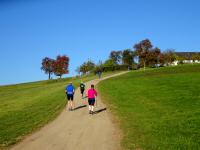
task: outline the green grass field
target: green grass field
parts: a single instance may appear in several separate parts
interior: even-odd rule
[[[101,93],[101,95],[106,101],[110,107],[114,114],[118,116],[119,123],[123,133],[122,145],[124,149],[128,149],[133,150],[133,149],[156,150],[200,150],[200,65],[183,65],[185,66],[169,67],[156,69],[152,69],[145,71],[133,71],[124,75],[103,81],[102,81],[98,87]]]
[[[66,79],[45,81],[29,83],[14,85],[4,86],[0,86],[0,149],[5,148],[19,141],[25,137],[28,134],[36,130],[55,118],[61,111],[65,106],[66,102],[64,90],[69,81],[72,81],[76,88],[80,83],[80,79],[72,78],[70,79]],[[91,75],[83,78],[83,82],[97,78],[97,76]],[[102,75],[106,76],[117,72],[109,72]]]

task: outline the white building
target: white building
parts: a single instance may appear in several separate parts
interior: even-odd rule
[[[188,64],[195,63],[200,63],[200,60],[194,60],[193,56],[196,55],[198,55],[200,58],[200,52],[175,52],[176,56],[182,58],[181,60],[176,60],[170,65],[178,65],[180,63]]]

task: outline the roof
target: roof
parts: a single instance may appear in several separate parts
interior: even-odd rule
[[[179,56],[190,58],[192,58],[193,55],[200,55],[200,52],[175,52],[176,55]]]

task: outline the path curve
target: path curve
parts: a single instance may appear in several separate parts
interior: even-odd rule
[[[23,141],[11,148],[11,150],[115,150],[120,149],[120,139],[118,130],[111,120],[109,116],[109,111],[102,111],[99,113],[92,115],[88,115],[88,108],[83,107],[71,112],[64,110],[62,112],[56,119],[45,126],[38,131],[27,137]],[[93,80],[86,83],[86,88],[87,90],[91,84],[97,85],[101,81],[109,78],[123,74],[128,72],[123,72],[116,74],[100,79]],[[81,98],[79,89],[77,89],[75,93],[75,107],[83,106],[83,101]],[[104,110],[105,106],[101,101],[100,97],[98,97],[98,105],[96,110]]]

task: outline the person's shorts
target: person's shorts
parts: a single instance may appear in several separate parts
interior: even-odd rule
[[[67,99],[73,101],[74,97],[74,95],[72,94],[67,94]]]
[[[83,89],[80,90],[82,95],[84,93],[84,89]]]
[[[89,98],[88,101],[89,105],[93,105],[94,107],[95,102],[95,98]]]

